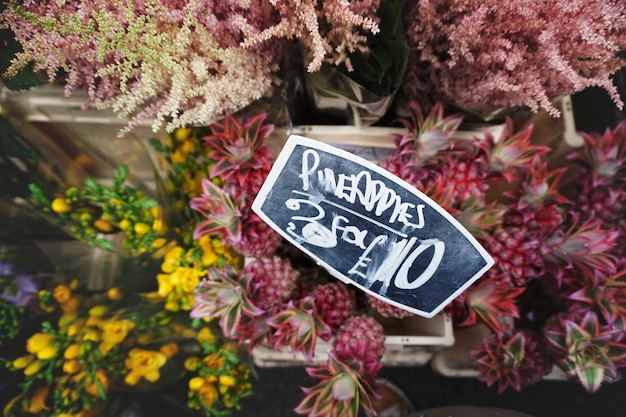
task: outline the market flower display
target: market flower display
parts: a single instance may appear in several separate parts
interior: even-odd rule
[[[363,412],[372,414],[379,373],[384,361],[386,320],[409,320],[411,313],[345,285],[286,242],[252,210],[252,204],[269,173],[293,120],[341,123],[324,105],[354,110],[341,92],[315,99],[305,82],[307,73],[327,76],[326,68],[339,69],[355,95],[369,95],[368,86],[383,86],[390,110],[378,123],[400,128],[386,138],[395,146],[376,163],[431,197],[466,228],[494,258],[496,264],[443,310],[457,328],[483,325],[489,334],[469,353],[479,379],[501,391],[534,385],[557,366],[590,393],[619,378],[626,363],[625,209],[626,122],[617,123],[598,133],[581,133],[585,145],[569,151],[559,167],[552,166],[553,149],[545,145],[541,131],[507,117],[496,134],[486,125],[468,135],[459,134],[467,121],[522,109],[559,116],[554,99],[592,86],[605,88],[618,109],[624,105],[612,75],[626,64],[626,12],[620,1],[545,1],[409,0],[393,6],[389,0],[248,0],[166,0],[60,1],[6,0],[1,3],[2,79],[10,90],[26,89],[44,81],[60,87],[67,96],[80,89],[87,95],[82,108],[110,109],[123,119],[120,137],[147,122],[160,137],[141,139],[150,149],[155,175],[150,185],[136,183],[135,166],[104,159],[112,178],[67,174],[77,160],[46,162],[47,156],[68,153],[52,131],[49,148],[13,127],[13,119],[0,110],[0,212],[27,213],[36,230],[23,237],[37,240],[44,229],[64,246],[70,242],[98,254],[113,260],[114,267],[95,272],[97,285],[78,272],[84,261],[74,254],[35,265],[46,256],[0,250],[0,326],[0,346],[11,343],[16,353],[0,355],[22,390],[5,404],[5,415],[76,416],[118,413],[133,406],[134,393],[154,392],[205,416],[224,417],[244,406],[255,385],[249,358],[260,347],[288,352],[307,361],[305,371],[313,380],[294,409],[301,415],[354,417]],[[281,126],[275,125],[275,106],[279,102],[285,109]],[[330,346],[322,361],[318,355],[320,341]],[[33,268],[22,272],[17,261]]]

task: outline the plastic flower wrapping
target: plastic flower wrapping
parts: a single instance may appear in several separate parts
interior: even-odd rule
[[[557,117],[554,98],[593,86],[605,88],[619,109],[623,104],[611,76],[625,65],[626,15],[620,2],[538,2],[520,7],[514,2],[477,2],[470,0],[358,1],[91,1],[7,1],[2,2],[2,78],[6,89],[19,91],[47,83],[62,87],[65,95],[84,93],[83,108],[110,109],[127,124],[113,137],[99,140],[127,144],[136,128],[148,122],[155,135],[137,138],[139,149],[129,153],[152,167],[150,178],[139,176],[137,164],[102,155],[109,175],[94,175],[87,156],[70,158],[60,139],[50,145],[23,128],[7,106],[0,117],[0,219],[0,313],[4,416],[75,416],[141,414],[144,405],[157,398],[204,416],[227,416],[243,406],[255,387],[251,358],[260,346],[304,357],[312,381],[294,411],[307,416],[356,416],[360,410],[371,413],[385,352],[385,322],[406,320],[412,314],[343,284],[286,241],[250,209],[293,123],[395,126],[385,139],[392,149],[376,163],[428,195],[468,229],[495,260],[494,266],[443,310],[458,328],[483,325],[490,334],[468,355],[482,381],[501,390],[535,384],[556,367],[590,392],[618,379],[626,362],[625,221],[626,123],[616,123],[601,133],[581,133],[584,144],[560,155],[542,131],[523,119],[501,118],[498,134],[486,128],[459,135],[466,122],[524,109]],[[320,361],[320,345],[329,346]]]

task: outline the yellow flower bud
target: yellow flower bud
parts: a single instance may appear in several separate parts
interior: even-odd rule
[[[162,232],[166,230],[162,220],[160,219],[155,219],[152,226],[152,229],[157,232]]]
[[[69,286],[71,290],[76,290],[78,288],[80,284],[78,280],[76,279],[72,279],[70,282]]]
[[[236,380],[233,376],[227,375],[220,375],[219,378],[219,383],[222,385],[229,387],[233,386],[235,384]]]
[[[80,354],[80,349],[81,345],[78,343],[73,343],[66,348],[63,355],[64,359],[76,359]]]
[[[60,214],[66,213],[70,211],[71,211],[71,206],[67,204],[67,203],[64,198],[60,197],[57,197],[52,201],[51,206],[52,210],[57,213]]]
[[[167,243],[167,239],[163,238],[156,238],[151,245],[152,248],[160,248],[166,244]]]
[[[34,333],[27,341],[26,346],[26,350],[30,353],[35,354],[43,349],[48,346],[50,342],[51,342],[55,339],[55,335],[44,333]]]
[[[191,129],[189,128],[179,128],[174,131],[174,136],[178,141],[182,142],[186,140],[190,137],[191,133]]]
[[[100,232],[107,233],[111,232],[113,229],[113,225],[109,220],[103,219],[98,219],[93,223],[94,227],[100,231]]]
[[[200,359],[196,356],[192,356],[185,359],[184,364],[184,368],[189,371],[195,371],[198,367],[200,363]]]
[[[109,307],[105,305],[96,305],[89,309],[89,316],[94,317],[102,317],[109,311]]]
[[[81,320],[76,322],[69,325],[67,331],[67,335],[71,337],[76,335],[83,328],[85,323],[84,320]]]
[[[130,220],[126,219],[124,219],[120,221],[118,225],[121,230],[127,230],[131,225],[132,224]]]
[[[193,391],[198,391],[202,388],[206,381],[205,378],[201,377],[195,377],[190,379],[189,384],[189,389]]]
[[[34,355],[27,355],[16,358],[12,363],[13,368],[18,369],[26,368],[29,365],[33,362],[35,358]]]
[[[140,235],[144,235],[148,233],[150,230],[151,229],[150,226],[144,223],[136,223],[134,226],[134,230],[136,234]]]
[[[107,292],[107,298],[110,300],[114,301],[118,301],[123,297],[123,293],[119,287],[111,287]]]
[[[49,345],[40,350],[36,353],[37,358],[42,360],[46,360],[54,358],[57,355],[58,349],[56,346],[53,346]]]
[[[26,367],[23,372],[25,376],[30,376],[36,374],[40,370],[42,366],[42,362],[38,360],[35,360]]]

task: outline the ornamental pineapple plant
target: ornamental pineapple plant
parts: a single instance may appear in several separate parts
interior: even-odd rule
[[[383,166],[423,191],[444,207],[472,232],[495,259],[494,267],[445,308],[457,327],[483,323],[492,333],[469,355],[478,370],[478,378],[502,391],[508,387],[518,390],[539,380],[557,366],[590,391],[596,391],[601,383],[614,381],[624,363],[621,352],[624,335],[620,330],[624,318],[623,243],[625,199],[624,182],[626,121],[602,133],[583,134],[584,146],[567,157],[569,164],[567,168],[552,168],[549,163],[550,149],[540,145],[541,138],[534,134],[532,126],[517,131],[509,119],[498,139],[487,130],[471,139],[455,139],[453,134],[461,125],[457,117],[445,115],[438,104],[425,116],[417,104],[410,104],[408,118],[402,123],[407,132],[395,136],[397,150]],[[588,336],[589,340],[603,340],[611,346],[599,357],[581,345]],[[576,323],[584,317],[589,328],[565,337],[567,327],[559,317],[572,317],[568,323]],[[572,343],[580,345],[580,351],[575,351]],[[570,186],[562,185],[567,175]]]

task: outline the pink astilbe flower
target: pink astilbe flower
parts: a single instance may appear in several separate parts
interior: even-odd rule
[[[271,25],[271,10],[237,1],[215,2],[204,0],[193,0],[188,2],[139,0],[126,2],[97,0],[92,2],[25,1],[22,6],[13,1],[2,15],[3,27],[12,30],[24,51],[17,54],[6,74],[9,78],[29,63],[34,64],[34,71],[44,70],[51,81],[59,80],[64,83],[66,96],[74,89],[82,88],[89,94],[85,106],[110,107],[121,117],[131,117],[130,123],[121,135],[145,119],[154,117],[154,130],[166,122],[168,131],[190,124],[207,124],[219,117],[243,107],[264,94],[272,85],[281,48],[277,41],[270,47],[242,48],[239,43],[244,33],[254,33],[253,26]]]
[[[615,87],[609,77],[626,63],[625,59],[618,56],[619,51],[626,49],[626,18],[623,0],[591,1],[584,0],[552,1],[499,0],[487,2],[480,0],[420,0],[416,6],[408,32],[410,45],[416,48],[407,72],[421,80],[425,88],[431,87],[433,97],[485,116],[499,108],[529,107],[533,112],[544,109],[556,117],[559,113],[550,100],[559,95],[574,93],[590,86],[598,86],[607,90],[619,108],[623,106]]]
[[[357,2],[344,0],[326,0],[322,2],[315,0],[299,0],[295,1],[275,0],[268,1],[280,16],[280,21],[276,24],[265,28],[259,33],[248,36],[243,43],[243,47],[252,47],[276,38],[297,38],[304,47],[305,58],[309,60],[307,68],[309,72],[314,72],[320,69],[322,62],[329,62],[335,65],[344,62],[347,67],[352,68],[346,55],[357,50],[364,51],[367,34],[375,34],[380,31],[374,17],[380,2],[379,0],[366,0]]]

